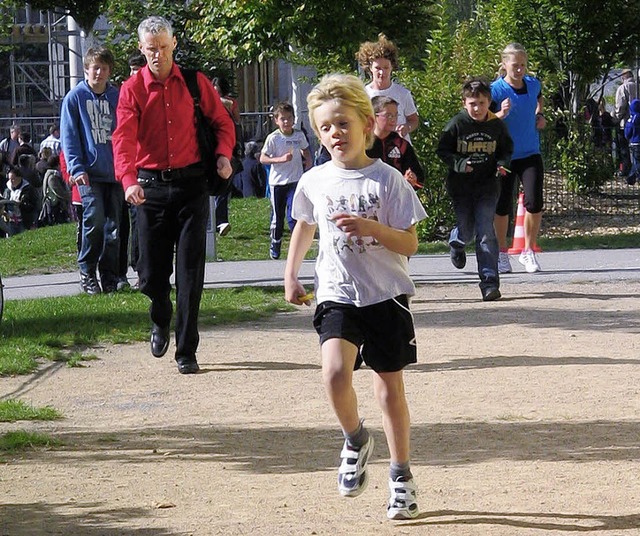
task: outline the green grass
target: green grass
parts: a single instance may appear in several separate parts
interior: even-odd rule
[[[45,434],[29,432],[18,430],[19,431],[9,432],[0,437],[0,452],[13,453],[27,449],[46,448],[61,446],[62,442]]]
[[[127,343],[147,340],[150,326],[148,314],[149,299],[140,293],[131,291],[112,294],[93,296],[82,295],[31,300],[12,300],[6,304],[4,316],[0,326],[0,375],[27,374],[35,371],[40,360],[61,361],[77,367],[84,359],[91,359],[90,349],[99,344]],[[282,288],[245,287],[241,288],[205,290],[200,307],[200,327],[250,321],[268,317],[279,311],[289,311],[294,307],[285,303]]]
[[[51,407],[36,408],[19,400],[12,399],[0,401],[0,422],[14,422],[22,420],[33,420],[46,421],[59,419],[63,417],[58,411]]]

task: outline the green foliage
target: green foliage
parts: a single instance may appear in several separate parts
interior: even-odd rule
[[[559,170],[563,178],[567,190],[576,193],[591,193],[598,192],[603,185],[614,176],[615,166],[610,151],[595,147],[592,140],[592,134],[589,126],[574,122],[569,124],[569,131],[567,136],[559,139],[555,142],[555,149],[552,154],[553,158],[551,165]]]
[[[46,421],[59,419],[63,417],[58,411],[53,408],[48,406],[41,408],[37,408],[27,404],[22,401],[14,399],[0,401],[0,422],[14,422],[22,420],[35,420]]]
[[[316,65],[320,71],[339,69],[344,70],[354,64],[354,55],[361,41],[376,38],[379,32],[383,32],[400,46],[406,55],[417,49],[428,34],[433,0],[397,0],[392,7],[387,3],[369,0],[353,0],[349,3],[321,0],[308,0],[298,3],[285,0],[196,0],[191,5],[198,15],[188,26],[195,40],[205,48],[239,64],[271,58],[287,58],[299,63]]]
[[[0,452],[13,453],[25,450],[32,450],[38,448],[49,448],[61,446],[62,442],[48,435],[40,433],[27,432],[22,430],[10,432],[0,436]]]

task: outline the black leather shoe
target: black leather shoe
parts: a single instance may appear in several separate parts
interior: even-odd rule
[[[482,289],[482,297],[483,301],[493,301],[498,300],[501,296],[499,289],[492,287],[488,287],[490,288],[486,288]]]
[[[455,267],[458,269],[463,269],[466,265],[466,253],[464,249],[456,249],[452,247],[450,249],[450,258],[453,265]]]
[[[195,374],[199,372],[199,364],[195,361],[186,361],[178,364],[178,371],[182,374]]]
[[[152,356],[159,358],[164,356],[168,349],[170,336],[169,333],[169,327],[163,328],[155,324],[154,324],[151,331],[150,344]]]

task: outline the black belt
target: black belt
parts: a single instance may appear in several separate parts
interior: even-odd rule
[[[181,168],[172,168],[163,170],[143,169],[138,169],[138,178],[148,181],[154,181],[166,183],[169,183],[181,180],[196,178],[203,178],[205,175],[205,170],[203,165],[199,163]]]

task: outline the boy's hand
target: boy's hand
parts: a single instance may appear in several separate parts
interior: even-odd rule
[[[369,230],[371,225],[375,224],[375,221],[357,216],[347,213],[335,213],[330,216],[330,218],[340,230],[344,232],[348,238],[367,236],[371,236],[372,234]]]
[[[505,176],[509,173],[510,173],[510,170],[502,166],[498,166],[497,171],[498,174],[504,177]]]
[[[465,169],[465,173],[469,173],[473,172],[473,167],[468,164],[466,164]]]
[[[293,158],[293,149],[290,149],[286,154],[282,156],[282,161],[283,163],[291,161]]]
[[[405,179],[409,182],[410,185],[416,188],[420,188],[422,187],[418,180],[417,176],[411,169],[407,169],[405,173],[404,174]]]
[[[310,300],[309,296],[304,288],[298,279],[288,280],[285,277],[285,300],[290,303],[297,305],[310,305]]]
[[[509,98],[505,98],[501,103],[501,106],[502,118],[505,118],[509,114],[511,106],[511,102]]]
[[[545,128],[546,126],[546,119],[542,113],[537,113],[536,116],[536,129],[541,130]]]

